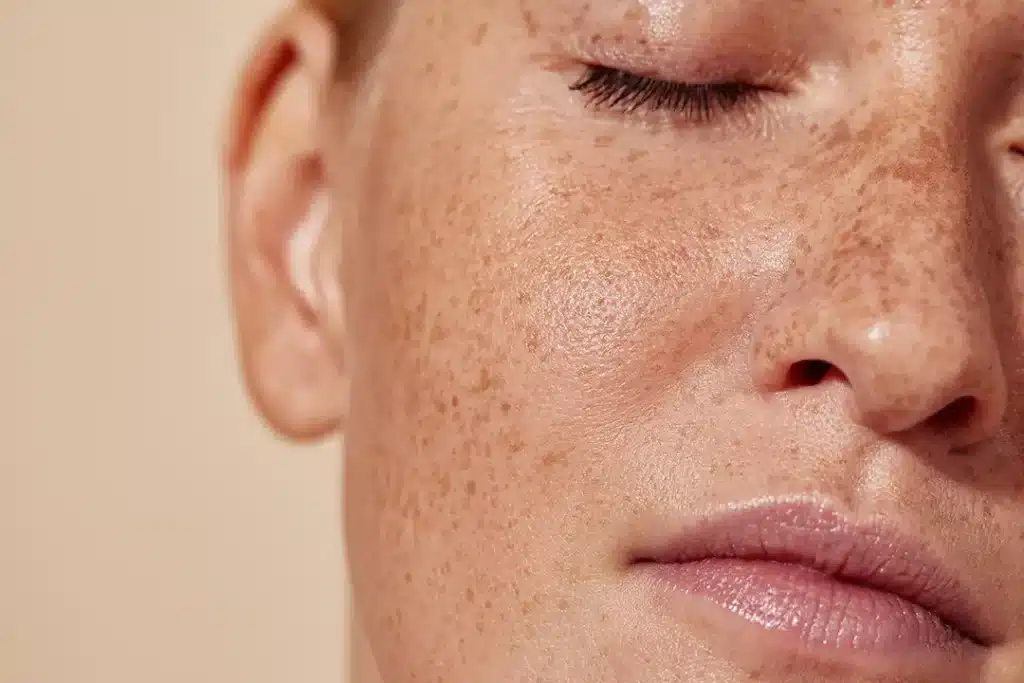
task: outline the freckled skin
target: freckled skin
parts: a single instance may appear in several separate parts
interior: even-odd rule
[[[1024,671],[1024,257],[1020,241],[1024,164],[1009,147],[1024,135],[1024,93],[1007,88],[1024,1],[850,3],[825,0],[715,3],[552,0],[409,0],[396,10],[359,114],[371,143],[361,150],[342,134],[328,155],[328,176],[339,196],[355,197],[358,224],[346,227],[343,272],[352,377],[351,413],[346,428],[346,527],[357,613],[369,636],[385,683],[807,682],[1012,683],[1000,671]],[[1001,645],[969,672],[879,673],[761,647],[755,635],[737,643],[697,612],[682,621],[653,609],[626,577],[625,566],[644,525],[679,530],[730,502],[802,495],[825,498],[857,519],[884,518],[925,539],[968,583],[989,612]],[[644,124],[638,117],[594,110],[568,88],[579,74],[580,45],[617,45],[626,62],[654,44],[653,25],[676,46],[699,43],[696,22],[729,49],[714,58],[748,71],[766,67],[759,42],[805,53],[800,85],[742,121],[697,126]],[[707,46],[656,52],[680,81]],[[833,369],[827,376],[800,374],[812,360]]]

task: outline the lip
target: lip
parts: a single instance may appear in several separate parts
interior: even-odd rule
[[[765,630],[794,635],[804,646],[896,656],[940,652],[953,655],[974,652],[991,643],[965,584],[931,554],[925,546],[881,524],[853,524],[823,505],[801,504],[774,504],[747,507],[701,522],[682,535],[633,557],[635,567],[651,574],[661,585],[707,601]]]

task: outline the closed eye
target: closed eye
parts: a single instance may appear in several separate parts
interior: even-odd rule
[[[592,106],[627,113],[634,113],[645,110],[651,112],[668,112],[683,117],[687,123],[704,124],[712,122],[719,117],[758,103],[768,89],[741,82],[729,82],[690,84],[657,79],[599,65],[588,65],[586,71],[570,89],[584,94]]]

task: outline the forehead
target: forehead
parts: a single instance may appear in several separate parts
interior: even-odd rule
[[[606,55],[609,47],[630,60],[654,60],[675,64],[737,58],[745,62],[797,54],[822,64],[848,65],[862,56],[865,50],[887,45],[904,57],[923,48],[930,58],[947,58],[947,53],[990,52],[996,48],[1017,52],[1024,40],[1024,0],[495,0],[467,3],[462,0],[422,0],[404,3],[406,35],[436,55],[466,43],[504,44],[531,53],[534,57],[596,62],[588,46],[600,45],[599,54]],[[523,69],[539,61],[516,62]]]
[[[895,25],[924,22],[930,18],[963,21],[989,21],[998,16],[1024,13],[1024,0],[496,0],[478,4],[475,9],[494,16],[508,12],[511,19],[536,29],[551,27],[557,30],[579,30],[589,26],[613,26],[653,31],[679,28],[677,24],[687,24],[692,31],[703,22],[759,19],[766,29],[779,22],[797,22],[804,28],[816,30],[823,24],[847,24],[856,20]],[[452,0],[448,4],[454,13],[466,13],[466,4],[460,0]]]

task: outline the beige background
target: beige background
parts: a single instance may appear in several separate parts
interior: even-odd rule
[[[258,28],[274,10],[275,0],[0,0],[0,683],[336,683],[343,678],[344,602],[338,518],[338,448],[301,449],[276,443],[252,416],[238,385],[220,266],[219,195],[214,153],[231,78]]]

